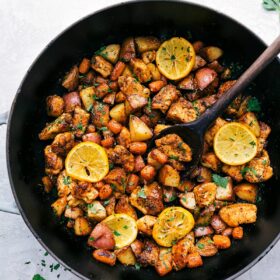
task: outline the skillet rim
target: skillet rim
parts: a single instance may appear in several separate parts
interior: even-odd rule
[[[154,2],[161,2],[185,4],[208,10],[210,12],[226,18],[230,20],[235,24],[239,26],[258,40],[267,48],[267,45],[261,38],[246,26],[230,16],[207,6],[188,1],[180,0],[133,0],[110,5],[95,11],[82,17],[71,24],[56,35],[39,53],[29,67],[20,84],[17,90],[11,105],[7,123],[6,142],[6,162],[9,180],[13,195],[21,216],[23,219],[26,225],[36,239],[40,244],[57,262],[61,264],[71,272],[78,277],[85,280],[89,280],[91,278],[88,278],[69,266],[56,255],[40,237],[35,230],[29,221],[29,220],[21,206],[13,181],[13,178],[11,170],[11,160],[9,151],[10,147],[11,120],[14,114],[15,106],[23,85],[33,67],[40,59],[44,52],[61,36],[69,31],[75,26],[87,19],[108,10],[127,5],[142,4]],[[232,280],[243,274],[250,269],[264,257],[265,257],[280,239],[280,231],[278,234],[262,252],[252,261],[245,267],[224,280]],[[280,59],[278,56],[274,59],[280,64]]]

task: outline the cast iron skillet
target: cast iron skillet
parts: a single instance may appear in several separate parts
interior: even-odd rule
[[[85,279],[155,279],[159,278],[152,267],[138,271],[134,268],[120,266],[112,267],[93,261],[90,251],[63,229],[53,215],[49,206],[52,200],[43,196],[39,184],[44,171],[43,147],[46,143],[40,142],[37,135],[47,121],[45,110],[45,96],[54,93],[61,94],[65,92],[58,81],[66,71],[84,55],[90,55],[103,44],[122,41],[128,35],[156,35],[162,38],[173,36],[184,36],[192,40],[200,39],[210,44],[221,46],[225,52],[225,61],[240,61],[246,68],[264,50],[265,44],[254,34],[231,18],[207,8],[193,4],[174,1],[139,1],[114,6],[95,13],[74,24],[49,44],[29,69],[16,95],[11,111],[8,123],[7,142],[7,163],[10,181],[18,207],[26,223],[39,242],[61,263],[70,269],[77,275]],[[272,128],[268,150],[273,164],[275,175],[262,189],[263,199],[259,204],[258,220],[256,224],[245,227],[245,236],[242,241],[234,242],[230,249],[219,253],[217,256],[205,259],[203,267],[191,270],[187,269],[169,274],[165,279],[232,279],[243,273],[257,262],[274,246],[280,235],[280,186],[279,182],[280,150],[279,144],[280,126],[279,118],[280,96],[280,63],[276,60],[258,77],[250,92],[258,96],[262,103],[263,120],[267,121]]]

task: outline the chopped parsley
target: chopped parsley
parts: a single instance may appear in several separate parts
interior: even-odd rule
[[[181,199],[182,199],[182,201],[186,203],[187,201],[186,197],[183,196]]]
[[[35,274],[32,279],[33,280],[45,280],[45,278],[44,278],[39,274]]]
[[[253,146],[253,148],[256,144],[257,143],[253,141],[252,140],[249,144]]]
[[[201,243],[197,243],[197,247],[200,249],[204,249],[205,245]]]
[[[80,123],[79,122],[76,126],[76,129],[83,130],[83,125]]]
[[[229,137],[229,140],[233,142],[235,141],[233,138]]]
[[[98,87],[99,85],[99,83],[94,83],[94,87]]]
[[[109,163],[109,168],[111,171],[114,167],[114,163]]]
[[[146,198],[146,195],[144,189],[142,188],[137,194],[138,197],[142,198]]]
[[[102,47],[94,53],[97,55],[99,55],[103,56],[104,55],[103,51],[107,48],[104,46]]]
[[[252,99],[251,97],[247,104],[247,111],[252,112],[260,112],[261,110],[261,108],[260,103],[256,97],[252,97]]]
[[[149,96],[148,101],[147,107],[150,113],[152,110],[152,100]]]
[[[106,200],[103,202],[104,206],[107,206],[110,202],[109,198],[108,200]]]
[[[63,179],[63,184],[65,185],[69,185],[71,182],[71,177],[67,176],[64,176]]]
[[[126,225],[123,226],[124,229],[128,229],[128,226]]]
[[[95,241],[95,238],[94,237],[90,237],[89,240],[90,241]]]
[[[116,190],[116,188],[117,188],[115,184],[111,183],[110,186],[112,189],[112,190]]]
[[[240,171],[240,172],[243,178],[247,173],[247,172],[251,172],[253,175],[257,175],[257,173],[255,169],[250,167],[245,167],[241,170]]]
[[[23,264],[30,264],[32,262],[28,261]]]
[[[262,164],[265,165],[267,164],[267,160],[266,159],[262,161]]]
[[[174,155],[171,155],[170,154],[169,159],[174,160],[179,160],[179,157]]]
[[[226,188],[229,180],[227,179],[229,178],[218,176],[220,175],[214,174],[213,173],[212,178],[213,182],[217,185],[223,188]]]
[[[107,131],[109,129],[106,127],[102,127],[98,129],[101,131]]]
[[[114,230],[113,233],[115,236],[121,236],[121,233],[117,232],[119,231]]]
[[[141,266],[139,263],[135,263],[135,265],[134,265],[136,270],[140,270]]]

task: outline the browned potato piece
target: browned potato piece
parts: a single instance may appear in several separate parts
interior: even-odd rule
[[[90,111],[91,110],[93,106],[94,98],[93,98],[95,94],[95,88],[93,87],[88,87],[86,88],[81,90],[80,93],[80,97],[82,101],[84,108],[88,111]]]
[[[218,59],[219,58],[223,55],[223,51],[219,48],[214,46],[210,46],[202,48],[199,52],[203,58],[204,57],[207,61],[211,62]]]
[[[109,184],[114,188],[115,188],[119,191],[123,193],[124,191],[124,182],[126,182],[126,174],[123,168],[115,168],[111,170],[104,179],[105,182]]]
[[[210,146],[213,146],[213,142],[215,135],[222,126],[228,123],[228,122],[219,117],[215,120],[215,121],[213,126],[209,129],[207,131],[205,135],[205,139],[206,143]]]
[[[66,208],[67,202],[67,197],[65,196],[63,197],[62,197],[58,199],[53,203],[52,204],[51,206],[55,214],[59,217],[62,215]]]
[[[163,276],[167,274],[172,271],[172,256],[171,249],[169,248],[163,248],[161,247],[160,249],[159,256],[158,260],[155,266],[155,268],[157,272],[160,276]]]
[[[154,242],[147,239],[144,242],[144,248],[142,252],[137,257],[138,262],[143,266],[152,265],[150,266],[155,266],[156,262],[157,263],[159,256],[159,248]]]
[[[226,224],[232,227],[236,227],[240,225],[240,224],[249,223],[253,223],[256,221],[257,215],[257,208],[254,204],[244,203],[235,203],[237,204],[233,204],[223,207],[219,212],[220,216]]]
[[[153,135],[152,130],[139,118],[133,115],[130,115],[129,124],[129,128],[131,136],[131,140],[132,142],[145,141],[150,139]]]
[[[148,37],[137,37],[136,36],[135,41],[137,48],[138,52],[142,53],[147,51],[156,50],[158,49],[160,45],[160,41],[155,37],[151,36],[146,36]]]
[[[49,193],[52,189],[54,185],[52,181],[49,176],[45,176],[43,177],[42,178],[42,182],[44,187],[44,191],[47,193]]]
[[[172,167],[171,166],[166,164],[160,169],[158,177],[160,183],[166,186],[174,187],[178,187],[180,182],[180,175],[177,170]]]
[[[92,121],[94,125],[98,128],[104,127],[107,126],[108,123],[110,119],[109,113],[110,107],[109,109],[109,105],[105,105],[104,103],[100,102],[95,102],[93,106],[92,113]],[[110,113],[111,115],[111,112]]]
[[[230,201],[234,200],[234,196],[232,180],[231,177],[225,177],[228,181],[226,187],[224,187],[217,185],[216,199],[218,200],[225,201]]]
[[[63,159],[59,156],[53,152],[50,145],[49,145],[44,149],[45,165],[45,173],[48,175],[58,175],[61,171],[63,168]]]
[[[93,252],[93,257],[97,260],[101,262],[105,263],[109,265],[114,266],[116,262],[116,255],[114,253],[107,250],[102,249],[98,249]]]
[[[97,72],[102,75],[103,78],[106,78],[110,76],[113,70],[113,67],[111,63],[107,61],[101,56],[93,56],[92,60],[91,61],[92,65],[91,65],[93,69]]]
[[[76,107],[74,110],[74,112],[72,122],[72,130],[73,128],[75,132],[74,133],[77,138],[78,138],[82,137],[86,130],[90,117],[90,113],[89,113],[81,108],[80,107]]]
[[[201,164],[205,167],[209,168],[216,172],[220,169],[221,163],[217,156],[216,156],[214,152],[207,152],[209,153],[204,153],[202,156]]]
[[[102,205],[100,201],[93,201],[92,203],[88,205],[87,210],[87,215],[88,217],[97,221],[102,221],[107,215],[106,210],[103,205]]]
[[[180,199],[180,202],[182,206],[190,210],[194,210],[196,207],[196,203],[195,196],[193,192],[186,192],[188,193],[181,194],[179,195]]]
[[[125,106],[124,103],[122,103],[115,105],[110,111],[110,117],[114,120],[120,123],[124,123],[126,121],[127,117],[125,110]]]
[[[138,231],[141,233],[151,236],[152,234],[153,227],[156,222],[157,219],[158,218],[150,215],[144,215],[144,216],[137,220],[137,223]]]
[[[142,53],[141,55],[142,59],[146,65],[147,64],[152,63],[154,60],[155,62],[156,56],[156,51],[154,50],[152,51],[147,51]]]
[[[92,229],[91,226],[86,218],[82,217],[78,217],[75,219],[74,230],[76,235],[81,236],[89,235]]]
[[[234,187],[234,191],[237,196],[238,197],[243,200],[253,203],[257,202],[256,201],[257,195],[257,186],[253,184],[247,183],[242,183]]]
[[[199,254],[203,257],[207,257],[214,256],[216,253],[217,255],[218,250],[213,241],[210,237],[206,236],[198,240],[197,244],[196,242],[196,247]]]
[[[130,246],[127,246],[115,251],[114,253],[115,253],[117,258],[120,262],[121,263],[127,266],[130,265],[135,265],[136,263],[136,259],[134,254]]]
[[[198,70],[195,75],[195,79],[198,87],[200,90],[204,90],[207,87],[214,81],[217,76],[217,73],[212,69],[205,67]]]
[[[51,95],[53,96],[48,96],[46,100],[47,114],[50,116],[54,117],[58,117],[63,113],[64,107],[64,102],[63,98],[57,95]]]
[[[173,85],[167,85],[161,89],[159,93],[158,93],[153,97],[152,104],[152,109],[158,109],[165,113],[173,102],[178,99],[179,93],[175,86]]]
[[[218,235],[214,235],[213,238],[214,243],[217,248],[220,249],[227,249],[231,246],[231,242],[229,237],[228,236]]]
[[[116,63],[119,57],[120,51],[120,45],[116,44],[110,44],[103,48],[98,51],[99,56],[100,55],[110,62],[114,64]]]
[[[196,186],[193,191],[195,196],[196,201],[199,207],[205,207],[213,203],[215,199],[217,188],[216,184],[212,183],[203,183],[203,184]]]
[[[198,167],[194,169],[194,171],[190,174],[191,179],[196,178],[197,182],[202,183],[212,182],[212,174],[210,170],[210,169],[207,168],[202,166],[198,166]]]
[[[79,70],[77,66],[76,64],[66,75],[61,85],[70,91],[72,91],[76,89],[78,85],[79,81]]]
[[[249,128],[255,135],[257,137],[261,136],[260,135],[260,128],[256,115],[252,112],[247,112],[239,118],[239,122],[243,124]]]
[[[67,207],[64,214],[65,217],[71,219],[77,219],[79,217],[83,216],[83,212],[79,207],[75,207],[71,208],[72,207]]]
[[[148,82],[150,79],[151,81],[151,73],[148,67],[147,66],[141,59],[137,58],[133,58],[130,60],[130,64],[134,73],[137,77],[140,82],[143,83]]]
[[[134,39],[133,37],[128,37],[130,38],[125,39],[122,44],[121,47],[120,54],[119,56],[120,60],[124,61],[125,62],[129,62],[131,59],[132,58],[136,56],[135,46]]]
[[[187,123],[193,121],[197,118],[197,114],[191,102],[188,101],[184,98],[180,98],[178,101],[173,103],[168,111],[167,115],[167,119],[171,120],[175,122],[183,123]]]
[[[75,144],[74,137],[73,133],[69,132],[65,132],[57,135],[51,145],[51,148],[53,152],[59,155],[64,156],[73,148]]]
[[[73,92],[68,93],[63,96],[64,104],[64,108],[66,113],[70,113],[73,112],[76,107],[81,107],[81,100],[78,92],[75,91]]]
[[[129,202],[128,197],[125,195],[121,195],[121,196],[118,201],[115,207],[115,213],[119,213],[118,214],[122,213],[126,214],[130,216],[134,219],[137,220],[137,214],[134,208],[133,208]]]

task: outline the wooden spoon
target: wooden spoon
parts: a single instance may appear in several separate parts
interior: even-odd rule
[[[153,137],[149,146],[149,151],[155,146],[154,141],[168,134],[178,134],[183,140],[183,141],[189,145],[192,151],[192,161],[185,164],[186,170],[185,176],[189,174],[198,164],[201,158],[203,149],[204,137],[206,131],[211,125],[223,112],[231,103],[253,80],[258,74],[262,72],[267,65],[277,56],[280,51],[280,35],[255,61],[240,77],[236,82],[233,87],[228,90],[213,106],[206,110],[200,118],[191,122],[183,124],[177,124],[169,127],[160,132],[157,136]]]

